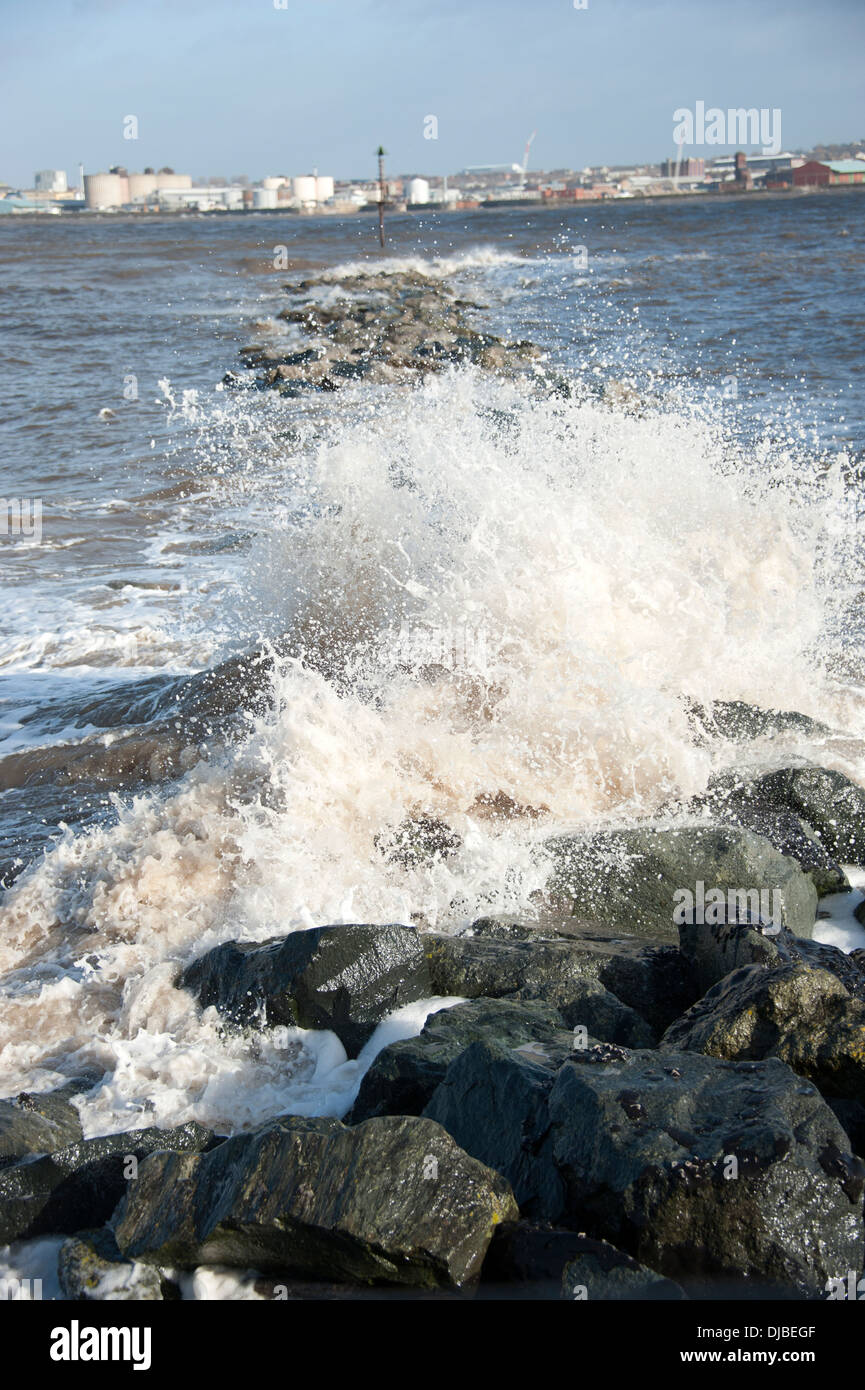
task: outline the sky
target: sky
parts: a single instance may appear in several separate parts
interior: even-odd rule
[[[444,174],[475,164],[521,162],[527,137],[536,130],[530,167],[550,169],[660,161],[673,152],[674,111],[696,106],[779,108],[784,150],[865,137],[865,0],[538,0],[0,0],[0,181],[29,188],[36,169],[63,168],[75,183],[80,160],[88,173],[119,164],[133,170],[167,166],[194,176],[321,173],[349,179],[375,176],[375,147],[385,144],[390,172]],[[691,151],[711,157],[723,146]]]

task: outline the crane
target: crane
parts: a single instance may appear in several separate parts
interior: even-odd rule
[[[535,129],[531,134],[526,142],[521,170],[521,187],[525,187],[530,148],[536,136],[537,132]]]

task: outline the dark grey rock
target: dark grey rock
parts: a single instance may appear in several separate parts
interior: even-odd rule
[[[694,1051],[729,1060],[754,1060],[771,1056],[781,1058],[798,1074],[809,1079],[825,1094],[865,1102],[865,1004],[851,996],[834,973],[797,961],[766,969],[759,966],[745,966],[724,978],[667,1030],[660,1046],[665,1049]]]
[[[342,1282],[388,1282],[426,1287],[460,1287],[477,1278],[495,1225],[518,1214],[508,1183],[461,1151],[442,1127],[418,1117],[377,1117],[350,1129],[335,1120],[287,1117],[230,1139],[207,1156],[156,1154],[142,1164],[137,1182],[130,1185],[113,1221],[118,1247],[130,1259],[182,1268],[205,1264],[226,1264]]]
[[[470,998],[540,998],[555,1006],[569,1021],[570,1026],[590,1019],[570,1016],[589,1011],[595,1027],[609,1026],[618,1032],[616,1037],[650,1046],[653,1039],[643,1033],[636,1015],[645,1020],[656,1035],[698,996],[686,963],[674,947],[650,947],[638,937],[619,936],[586,926],[574,934],[550,937],[516,927],[512,931],[454,936],[425,934],[423,939],[429,965],[432,993]],[[601,985],[626,1008],[593,988]]]
[[[596,1040],[634,1047],[653,1047],[657,1041],[656,1033],[639,1014],[619,999],[597,980],[583,979],[575,982],[567,991],[567,998],[560,998],[560,1011],[567,1027],[573,1030],[579,1028]],[[520,991],[516,997],[527,1000],[541,996],[540,986],[534,985]]]
[[[177,983],[195,995],[204,1007],[213,1005],[234,1024],[287,1025],[335,1031],[350,1056],[357,1056],[385,1015],[402,1006],[432,994],[422,939],[416,929],[401,925],[343,925],[300,931],[261,943],[228,942],[206,953],[183,971]]]
[[[781,853],[794,859],[811,878],[819,897],[832,893],[849,891],[850,884],[843,870],[820,836],[791,807],[790,800],[776,774],[745,780],[733,769],[713,776],[706,793],[690,802],[690,809],[711,816],[714,822],[743,826],[766,838]]]
[[[147,1155],[162,1149],[183,1152],[201,1152],[218,1142],[210,1131],[193,1122],[171,1130],[147,1129],[76,1142],[52,1154],[19,1163],[0,1171],[0,1244],[52,1234],[72,1234],[83,1229],[100,1226],[108,1220],[127,1186],[130,1157],[140,1163]]]
[[[825,736],[831,732],[828,727],[807,716],[794,711],[766,710],[742,701],[714,701],[708,708],[692,701],[689,706],[689,716],[696,735],[717,739],[721,738],[736,742],[744,742],[768,738],[784,738],[792,734],[795,738]]]
[[[759,965],[771,968],[792,959],[792,951],[789,943],[796,940],[789,931],[768,936],[759,926],[727,921],[720,923],[683,923],[679,927],[681,953],[691,962],[697,984],[701,993],[706,992],[731,972],[745,965]]]
[[[815,919],[817,896],[813,883],[795,861],[779,853],[767,840],[751,831],[733,826],[692,825],[669,828],[642,827],[598,834],[588,837],[561,837],[546,843],[556,866],[547,889],[553,903],[569,903],[575,916],[616,924],[624,930],[662,940],[676,937],[676,915],[682,889],[695,893],[698,881],[726,892],[753,889],[779,892],[783,903],[782,923],[798,935],[811,936]]]
[[[586,1239],[586,1247],[568,1265],[563,1272],[561,1298],[570,1300],[615,1301],[682,1301],[686,1296],[680,1286],[620,1252],[606,1242],[590,1242]]]
[[[461,838],[444,822],[431,817],[419,816],[404,821],[387,837],[376,837],[376,846],[385,857],[406,867],[450,857],[461,847]]]
[[[520,1221],[501,1225],[496,1229],[483,1268],[479,1297],[507,1297],[513,1285],[517,1285],[516,1295],[522,1300],[535,1299],[581,1298],[608,1300],[627,1298],[650,1300],[682,1300],[685,1295],[679,1286],[641,1265],[631,1257],[608,1243],[572,1231]]]
[[[560,1013],[551,1006],[538,1001],[522,1002],[509,999],[491,1000],[482,998],[439,1011],[431,1016],[418,1036],[393,1043],[378,1055],[364,1077],[347,1123],[355,1124],[376,1115],[419,1115],[444,1077],[451,1061],[473,1041],[484,1039],[513,1046],[531,1041],[561,1039],[567,1048],[574,1044]]]
[[[525,1217],[566,1226],[609,1241],[645,1265],[698,1293],[724,1280],[743,1290],[751,1284],[786,1295],[822,1297],[826,1280],[840,1269],[860,1269],[863,1248],[862,1205],[865,1166],[849,1152],[846,1134],[815,1088],[779,1061],[728,1062],[689,1053],[634,1051],[605,1044],[574,1053],[560,1066],[476,1042],[453,1062],[425,1112],[447,1128],[462,1147],[509,1178]]]
[[[49,1152],[84,1138],[78,1111],[71,1099],[89,1083],[72,1081],[52,1092],[44,1093],[23,1092],[13,1099],[0,1101],[0,1170],[27,1156]]]
[[[748,965],[758,965],[768,968],[799,962],[829,971],[838,978],[850,994],[865,1002],[865,970],[855,958],[828,944],[796,936],[785,929],[773,934],[749,923],[723,922],[717,923],[683,923],[679,928],[681,953],[691,964],[696,983],[702,995],[732,972]]]
[[[865,790],[840,773],[822,768],[809,766],[787,769],[768,774],[757,780],[756,787],[766,798],[795,812],[816,834],[825,849],[841,863],[865,865]]]

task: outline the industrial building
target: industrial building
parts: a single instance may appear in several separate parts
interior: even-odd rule
[[[792,170],[789,178],[778,176],[796,187],[815,187],[831,185],[860,184],[865,183],[865,160],[855,158],[851,159],[825,161],[811,160]]]
[[[123,168],[115,168],[110,171],[84,175],[84,194],[86,209],[94,211],[115,210],[128,205],[141,204],[157,201],[161,202],[164,194],[171,192],[188,191],[192,189],[192,181],[190,175],[178,174],[166,167],[157,173],[151,169],[145,170],[143,174],[130,174]]]
[[[54,194],[64,194],[68,192],[67,176],[65,171],[52,169],[37,171],[34,176],[34,190],[39,193]]]

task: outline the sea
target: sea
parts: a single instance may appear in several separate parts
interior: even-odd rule
[[[78,1103],[87,1136],[194,1120],[230,1134],[280,1113],[343,1116],[375,1051],[454,1000],[430,999],[386,1019],[361,1057],[349,1060],[334,1034],[282,1028],[239,1036],[174,984],[184,964],[224,940],[256,941],[321,924],[404,922],[454,932],[489,914],[531,920],[546,882],[545,838],[669,815],[726,766],[814,760],[865,783],[865,374],[865,231],[860,193],[710,197],[389,215],[383,251],[375,218],[283,215],[68,216],[0,219],[2,436],[0,694],[0,1094],[49,1089],[84,1073],[94,1079]],[[396,285],[420,274],[457,296],[480,331],[538,348],[530,371],[517,375],[463,363],[398,382],[347,380],[340,390],[261,390],[240,349],[304,345],[284,309],[313,301],[332,310],[368,276]],[[717,700],[802,712],[822,725],[749,745],[695,738],[689,711]],[[417,816],[452,829],[458,852],[408,861],[380,852],[386,838]],[[858,890],[817,933],[849,949],[865,941],[851,914]]]

